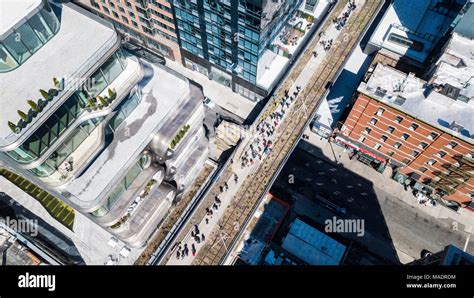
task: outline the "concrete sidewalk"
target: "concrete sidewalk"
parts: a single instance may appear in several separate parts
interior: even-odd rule
[[[166,59],[166,66],[179,73],[202,86],[204,95],[209,97],[213,101],[222,108],[238,116],[245,120],[254,108],[256,103],[232,91],[230,87],[224,86],[215,81],[210,80],[208,77],[196,71],[191,70],[176,62]]]
[[[419,204],[410,191],[406,191],[402,185],[385,175],[380,173],[355,159],[351,160],[349,158],[348,152],[345,152],[345,149],[333,143],[331,144],[325,139],[321,139],[321,137],[313,132],[308,128],[305,133],[310,136],[307,142],[321,149],[324,155],[328,158],[343,165],[346,168],[370,181],[376,186],[382,190],[395,196],[407,204],[428,215],[438,219],[444,219],[453,221],[453,226],[457,224],[463,225],[465,233],[472,233],[474,225],[474,214],[468,210],[462,209],[456,212],[439,204],[433,207]],[[305,148],[304,141],[298,145]]]

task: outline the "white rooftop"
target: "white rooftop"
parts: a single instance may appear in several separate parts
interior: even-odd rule
[[[66,98],[59,100],[54,100],[19,134],[13,134],[8,125],[8,120],[16,124],[20,118],[16,110],[21,110],[26,113],[30,108],[26,101],[30,99],[36,101],[41,98],[40,89],[48,90],[54,86],[52,77],[69,79],[73,81],[83,78],[84,74],[88,71],[115,46],[118,41],[117,35],[113,28],[107,25],[98,18],[75,5],[63,4],[61,11],[61,22],[60,29],[57,34],[20,66],[12,71],[0,74],[0,131],[0,147],[11,144],[21,138],[25,138],[39,127],[62,103]],[[7,10],[11,8],[11,2],[23,2],[22,1],[8,1],[10,4]],[[61,97],[60,93],[57,98]]]
[[[460,89],[460,94],[470,98],[474,98],[474,40],[462,36],[456,33],[454,33],[439,61],[438,69],[436,71],[433,76],[433,82],[437,84],[448,84]]]
[[[363,83],[359,86],[358,91],[368,95],[394,107],[448,133],[456,136],[472,144],[474,143],[474,100],[467,103],[452,99],[442,94],[426,88],[426,82],[412,75],[408,75],[393,68],[379,63],[367,83]],[[454,122],[461,125],[465,128],[459,132],[450,129],[450,125]],[[385,94],[377,92],[377,88],[386,90]]]
[[[149,65],[152,71],[150,81],[143,87],[143,97],[141,102],[125,120],[123,124],[117,130],[114,135],[114,140],[100,154],[82,175],[76,178],[65,188],[71,194],[70,201],[85,209],[94,207],[121,177],[119,173],[134,162],[136,157],[149,143],[154,134],[161,126],[165,117],[183,101],[181,100],[189,95],[189,82],[167,71],[163,68],[153,65]]]
[[[10,29],[14,26],[20,21],[41,5],[42,0],[0,0],[0,36],[1,36]]]
[[[305,223],[299,219],[296,219],[292,224],[288,233],[283,242],[282,247],[302,260],[311,265],[339,265],[343,257],[347,247],[316,229]]]

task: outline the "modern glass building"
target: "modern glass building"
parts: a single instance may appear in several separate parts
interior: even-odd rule
[[[267,95],[271,86],[261,86],[259,82],[263,65],[260,63],[268,46],[300,5],[303,0],[280,0],[276,1],[262,0],[172,0],[183,63],[187,67],[205,74],[211,79],[229,87],[250,99],[256,101]]]
[[[51,4],[44,0],[5,1],[0,4],[0,105],[0,162],[9,170],[26,178],[67,203],[120,239],[132,246],[143,245],[166,215],[171,205],[176,202],[198,174],[207,158],[208,148],[203,126],[204,111],[202,91],[185,78],[169,72],[163,67],[141,61],[120,47],[120,37],[110,24],[73,4]]]

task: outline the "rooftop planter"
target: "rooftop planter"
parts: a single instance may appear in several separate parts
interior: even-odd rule
[[[86,106],[84,103],[80,104],[81,108],[85,108],[90,112],[107,107],[111,104],[113,103],[117,96],[117,95],[116,91],[109,88],[107,94],[108,92],[108,96],[105,96],[89,97]]]
[[[50,102],[59,94],[59,90],[64,90],[64,78],[60,81],[53,77],[53,82],[56,88],[52,88],[47,91],[43,89],[40,89],[39,92],[44,99],[39,98],[36,102],[32,100],[27,100],[27,104],[31,107],[30,108],[27,113],[20,110],[16,111],[20,117],[20,119],[16,124],[8,120],[8,125],[12,131],[12,132],[17,134],[19,133],[31,123],[32,119],[42,112],[45,106]]]
[[[169,149],[174,150],[179,143],[183,138],[186,133],[190,128],[190,125],[185,125],[178,133],[171,142]]]

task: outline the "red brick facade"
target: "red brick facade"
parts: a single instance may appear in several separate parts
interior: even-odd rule
[[[467,205],[471,200],[471,194],[474,190],[473,159],[466,155],[474,152],[474,146],[456,137],[377,100],[360,93],[350,113],[344,124],[346,128],[341,132],[355,143],[361,143],[386,156],[405,165],[400,168],[399,172],[408,176],[415,172],[421,177],[418,181],[427,185],[434,182],[433,188],[437,190],[452,190],[443,199],[456,201]]]

